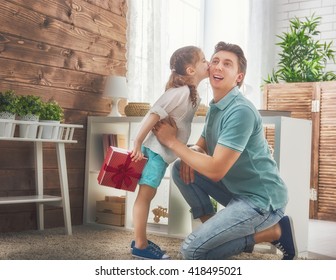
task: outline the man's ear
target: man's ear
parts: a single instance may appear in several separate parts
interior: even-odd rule
[[[239,73],[237,77],[236,82],[238,83],[242,81],[244,77],[244,73]]]

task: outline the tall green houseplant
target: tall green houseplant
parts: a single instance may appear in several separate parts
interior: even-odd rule
[[[289,32],[284,32],[282,36],[277,36],[280,40],[278,44],[281,49],[277,70],[273,70],[271,74],[263,81],[266,83],[275,83],[286,82],[290,83],[295,82],[306,82],[329,81],[336,80],[336,74],[330,71],[326,71],[326,65],[329,60],[335,62],[335,52],[332,48],[332,41],[328,43],[322,43],[316,39],[320,32],[316,29],[320,23],[321,17],[316,17],[313,15],[309,18],[305,17],[305,20],[301,20],[296,17],[290,21],[290,28]]]

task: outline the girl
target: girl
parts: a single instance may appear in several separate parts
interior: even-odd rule
[[[169,257],[160,247],[147,239],[146,230],[150,204],[156,193],[157,188],[160,184],[169,163],[173,162],[176,158],[175,154],[165,147],[161,145],[151,131],[157,122],[169,116],[176,121],[178,129],[178,137],[182,142],[187,143],[191,130],[191,123],[200,102],[200,99],[196,89],[200,81],[208,77],[208,64],[201,49],[194,46],[186,46],[175,51],[171,57],[170,64],[171,74],[166,86],[164,94],[157,100],[144,119],[141,127],[134,141],[134,147],[131,156],[133,161],[141,160],[143,157],[147,157],[148,161],[143,171],[142,176],[139,182],[139,191],[133,207],[133,218],[135,234],[135,240],[132,241],[131,246],[132,256],[143,259],[168,259]]]

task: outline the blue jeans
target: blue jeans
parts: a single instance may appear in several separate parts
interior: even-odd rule
[[[173,179],[178,188],[190,207],[194,218],[198,218],[205,215],[215,213],[209,195],[217,201],[225,207],[200,226],[185,239],[181,247],[181,253],[185,259],[207,259],[211,260],[218,259],[226,259],[242,252],[251,250],[255,244],[254,237],[255,233],[270,227],[278,222],[284,215],[284,209],[270,210],[266,210],[258,208],[251,204],[246,197],[240,196],[233,196],[221,182],[215,182],[196,172],[194,182],[190,184],[185,184],[181,179],[179,174],[180,162],[178,159],[173,166]]]

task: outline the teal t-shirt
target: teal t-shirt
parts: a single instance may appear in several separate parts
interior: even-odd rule
[[[235,87],[224,97],[216,103],[211,101],[202,135],[206,141],[207,149],[209,154],[213,155],[216,145],[222,145],[241,153],[240,157],[228,172],[221,180],[232,193],[239,196],[245,196],[251,203],[257,207],[267,210],[271,209],[275,210],[284,207],[287,203],[288,199],[287,188],[280,176],[277,166],[270,152],[264,133],[261,116],[253,104],[240,93],[238,87]]]

